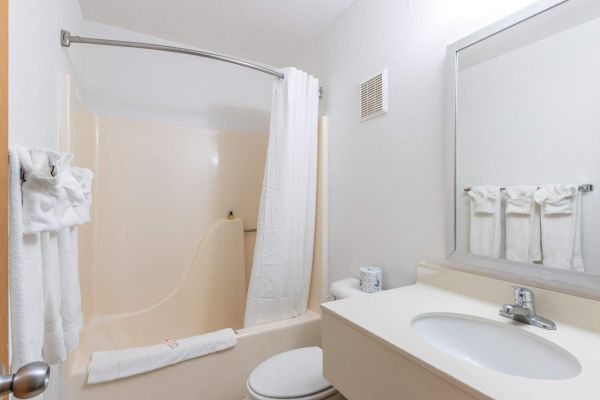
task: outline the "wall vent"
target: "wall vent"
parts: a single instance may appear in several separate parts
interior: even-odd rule
[[[371,77],[360,84],[360,120],[363,122],[370,119],[384,114],[388,112],[387,95],[387,68],[381,72]]]

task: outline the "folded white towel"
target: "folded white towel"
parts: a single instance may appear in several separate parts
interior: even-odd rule
[[[543,186],[535,193],[535,200],[541,207],[541,230],[544,265],[579,271],[584,271],[581,247],[581,194],[578,190],[578,186],[574,184],[553,184]]]
[[[182,362],[189,359],[195,358],[231,348],[236,345],[237,339],[233,330],[229,328],[185,339],[167,341],[157,345],[120,350],[97,352],[93,353],[88,373],[88,384],[92,384],[114,380],[139,374]]]
[[[541,250],[540,225],[540,216],[539,207],[534,200],[534,196],[537,190],[537,186],[511,186],[506,188],[504,195],[506,202],[506,259],[521,262],[528,262],[541,261],[542,257]]]
[[[61,153],[37,149],[23,151],[29,154],[29,162],[22,162],[25,178],[22,186],[23,198],[23,229],[25,234],[44,232],[57,232],[60,226],[58,216],[62,214],[67,207],[68,201],[67,194],[60,184],[62,175],[66,170],[72,156]]]
[[[501,250],[501,207],[500,188],[497,186],[480,186],[471,188],[469,195],[471,199],[470,206],[470,252],[473,254],[492,257],[499,257]]]
[[[9,149],[9,238],[10,270],[10,317],[11,339],[11,368],[13,372],[20,367],[27,363],[41,360],[44,335],[43,283],[41,253],[39,234],[23,235],[21,176],[21,168],[22,162],[31,164],[31,160],[27,150],[18,146],[11,145]]]

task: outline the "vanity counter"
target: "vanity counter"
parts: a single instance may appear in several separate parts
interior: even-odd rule
[[[513,303],[512,283],[453,270],[429,266],[421,266],[417,284],[377,293],[322,304],[323,322],[324,376],[350,399],[390,399],[394,398],[435,399],[443,393],[444,399],[483,398],[504,399],[600,399],[600,302],[532,287],[536,297],[537,313],[556,322],[557,330],[547,330],[527,325],[499,316],[498,311],[504,303]],[[501,324],[511,325],[558,345],[576,357],[582,368],[580,374],[570,379],[558,380],[534,379],[507,374],[473,364],[447,354],[431,346],[413,332],[411,322],[416,316],[428,313],[457,313],[491,320]],[[493,343],[500,347],[504,343]]]

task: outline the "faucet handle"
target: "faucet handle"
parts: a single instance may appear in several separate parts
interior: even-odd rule
[[[534,295],[532,291],[526,288],[515,286],[513,288],[515,299],[516,304],[521,305],[525,303],[530,303],[534,302]]]

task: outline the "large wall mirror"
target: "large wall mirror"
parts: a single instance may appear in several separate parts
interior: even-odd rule
[[[600,297],[600,0],[555,0],[540,2],[449,47],[449,172],[448,248],[449,260],[500,275],[514,276],[566,290],[574,288],[593,297]]]

